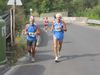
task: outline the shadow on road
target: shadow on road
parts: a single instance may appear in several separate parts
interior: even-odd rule
[[[60,62],[62,61],[74,59],[76,58],[87,57],[99,56],[100,54],[100,53],[94,54],[88,54],[90,53],[86,54],[76,55],[65,56],[62,56]]]
[[[16,64],[16,65],[20,65],[23,64],[21,65],[26,64],[33,63],[46,61],[54,59],[54,57],[51,53],[51,50],[41,50],[43,51],[38,51],[35,56],[35,62],[32,62],[31,59],[30,60],[27,54],[19,59],[18,60]],[[49,53],[51,54],[48,54]]]
[[[48,45],[48,42],[49,38],[48,40],[49,37],[47,33],[42,29],[41,28],[41,33],[40,38],[41,36],[41,41],[38,47],[42,47]]]
[[[45,53],[52,52],[52,50],[39,50],[36,52],[41,53]]]
[[[70,41],[66,41],[62,42],[66,44],[67,43],[73,43]]]
[[[30,64],[32,65],[29,64],[27,65],[22,65],[18,67],[16,68],[18,69],[14,69],[14,71],[10,74],[7,75],[43,75],[44,71],[45,71],[45,67],[41,65],[37,64],[36,65]],[[5,75],[6,75],[6,74],[5,73]]]
[[[36,55],[36,61],[34,62],[36,62],[46,61],[51,60],[55,58],[51,55],[45,54],[41,53],[43,54]]]

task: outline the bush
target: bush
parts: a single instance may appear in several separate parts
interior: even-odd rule
[[[87,17],[91,19],[100,19],[100,7],[99,9],[100,6],[100,5],[95,7],[92,9],[90,8],[85,10],[83,13],[85,17]]]

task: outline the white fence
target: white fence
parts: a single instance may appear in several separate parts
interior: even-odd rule
[[[75,22],[80,23],[88,24],[91,23],[96,24],[100,24],[100,20],[89,19],[86,17],[64,17],[64,20],[71,23],[73,22],[74,24],[74,22],[77,23]]]
[[[97,20],[89,19],[88,18],[87,23],[99,24],[100,24],[100,20]]]
[[[91,23],[96,24],[100,24],[100,20],[89,19],[86,17],[63,17],[64,20],[68,23],[81,23],[86,24]],[[43,21],[43,17],[36,17],[36,21]],[[53,17],[48,17],[49,22],[53,21]]]

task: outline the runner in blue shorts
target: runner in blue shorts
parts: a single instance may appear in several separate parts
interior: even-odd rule
[[[67,31],[66,23],[62,20],[62,15],[59,13],[57,13],[56,16],[56,20],[54,21],[53,22],[51,29],[53,32],[53,47],[55,58],[56,63],[57,62],[59,57],[60,57],[60,52],[61,50],[64,37],[64,31]]]

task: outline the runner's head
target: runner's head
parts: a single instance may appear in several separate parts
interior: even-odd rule
[[[56,16],[57,21],[60,21],[62,17],[62,14],[61,13],[57,13]]]
[[[30,16],[29,20],[31,24],[34,23],[34,17],[32,16]]]

